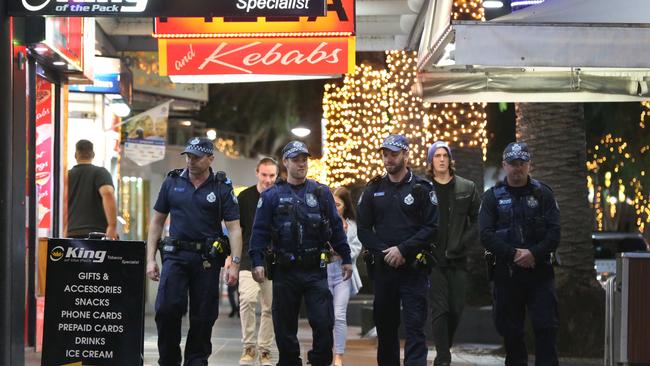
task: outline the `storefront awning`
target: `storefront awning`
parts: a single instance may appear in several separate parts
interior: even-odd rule
[[[486,22],[464,21],[451,23],[439,8],[444,1],[433,0],[427,14],[429,18],[421,44],[419,65],[421,85],[419,89],[427,100],[449,100],[453,94],[464,100],[483,100],[498,96],[503,101],[563,101],[630,100],[647,99],[650,95],[648,89],[650,82],[650,2],[643,0],[548,0],[544,3]],[[435,36],[426,33],[436,32]]]

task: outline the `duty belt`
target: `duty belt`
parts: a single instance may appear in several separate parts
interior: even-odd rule
[[[176,247],[177,249],[190,251],[197,252],[201,253],[205,251],[206,243],[203,241],[188,241],[170,238],[166,238],[161,241],[162,246],[170,245]]]

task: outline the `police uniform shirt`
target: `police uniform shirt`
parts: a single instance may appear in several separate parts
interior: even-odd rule
[[[410,169],[401,182],[391,182],[387,175],[380,178],[376,178],[365,188],[358,205],[358,236],[364,246],[371,252],[377,254],[392,246],[398,246],[401,253],[408,261],[412,261],[420,250],[426,248],[434,241],[437,231],[437,198],[430,182],[413,174]]]
[[[162,184],[154,209],[163,214],[171,214],[170,233],[171,237],[179,240],[198,241],[223,234],[221,221],[233,221],[239,219],[239,207],[230,180],[224,177],[224,181],[220,183],[210,167],[209,177],[197,189],[190,181],[187,170],[171,172]]]
[[[298,197],[305,197],[306,184],[296,185],[291,185],[286,182],[278,182],[277,184],[266,190],[262,193],[258,202],[257,208],[253,225],[253,230],[250,241],[250,248],[249,253],[254,267],[264,266],[264,252],[266,248],[272,241],[272,230],[274,214],[279,205],[279,185],[288,184]],[[332,235],[329,241],[333,249],[341,256],[343,264],[351,264],[350,249],[347,243],[347,237],[343,227],[342,221],[338,214],[332,194],[328,187],[312,180],[311,182],[323,187],[322,196],[318,203],[324,201],[325,207],[325,213],[330,221]]]
[[[540,182],[537,194],[529,176],[527,185],[520,187],[509,187],[505,179],[499,185],[492,188],[484,195],[479,213],[479,222],[481,234],[481,242],[488,250],[498,257],[505,258],[508,262],[512,262],[517,248],[524,248],[529,249],[537,261],[544,261],[558,246],[560,239],[560,220],[559,209],[551,189],[545,184]],[[499,217],[499,205],[507,206],[512,205],[510,228],[522,228],[519,237],[528,237],[524,221],[526,207],[535,208],[540,205],[539,211],[543,218],[545,234],[544,239],[537,243],[526,242],[522,243],[509,243],[496,235]],[[511,197],[511,202],[498,202],[495,193],[495,188],[504,185]]]

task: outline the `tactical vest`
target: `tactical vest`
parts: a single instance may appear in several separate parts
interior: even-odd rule
[[[530,184],[532,187],[532,193],[528,195],[517,197],[511,195],[507,188],[506,184],[501,183],[494,187],[493,190],[497,204],[497,211],[498,215],[496,227],[496,236],[503,240],[518,248],[528,248],[538,243],[544,239],[546,232],[546,225],[543,214],[543,204],[541,187],[541,183],[534,179],[530,179]]]
[[[323,232],[326,220],[324,216],[324,201],[320,196],[319,182],[307,179],[304,196],[300,196],[294,192],[289,184],[285,182],[276,184],[278,192],[278,205],[274,212],[273,219],[273,231],[276,250],[282,253],[288,253],[297,257],[312,256],[318,257],[320,251],[329,237]]]

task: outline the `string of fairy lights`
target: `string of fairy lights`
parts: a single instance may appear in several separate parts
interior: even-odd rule
[[[642,182],[647,182],[647,166],[643,166],[650,148],[647,144],[642,146],[636,152],[623,137],[616,137],[611,134],[607,134],[594,146],[587,151],[588,160],[587,167],[589,174],[587,178],[587,184],[589,192],[589,201],[596,213],[596,222],[598,230],[607,230],[606,221],[616,218],[619,208],[624,204],[633,206],[636,219],[635,223],[640,232],[644,232],[646,225],[650,225],[650,194]],[[650,109],[650,104],[644,104],[644,110],[641,115],[641,128],[645,128],[643,124],[643,119]],[[623,175],[623,169],[626,165],[632,169],[627,169],[628,175]],[[635,172],[630,178],[628,172]]]
[[[322,164],[315,164],[326,171],[314,171],[315,175],[326,177],[325,181],[331,186],[347,185],[364,182],[384,172],[377,150],[386,136],[391,133],[400,133],[409,138],[411,147],[409,164],[416,169],[424,169],[426,165],[426,152],[429,145],[436,140],[446,140],[452,147],[481,149],[485,160],[487,148],[485,103],[457,103],[437,104],[425,103],[410,91],[417,77],[417,53],[408,51],[386,51],[386,68],[379,68],[364,64],[358,65],[353,73],[347,75],[342,82],[325,85],[323,100],[323,115],[325,131]],[[453,16],[455,20],[485,20],[482,1],[456,0],[453,6]]]
[[[475,148],[481,150],[485,159],[487,144],[485,103],[425,103],[411,92],[417,76],[417,55],[414,51],[386,51],[386,69],[381,69],[363,64],[359,65],[353,73],[346,76],[342,82],[325,85],[323,100],[323,117],[325,121],[325,135],[323,159],[327,184],[332,186],[347,185],[364,182],[383,172],[380,156],[377,151],[385,137],[391,133],[403,133],[410,141],[410,167],[425,169],[427,147],[436,140],[443,140],[457,148]]]

